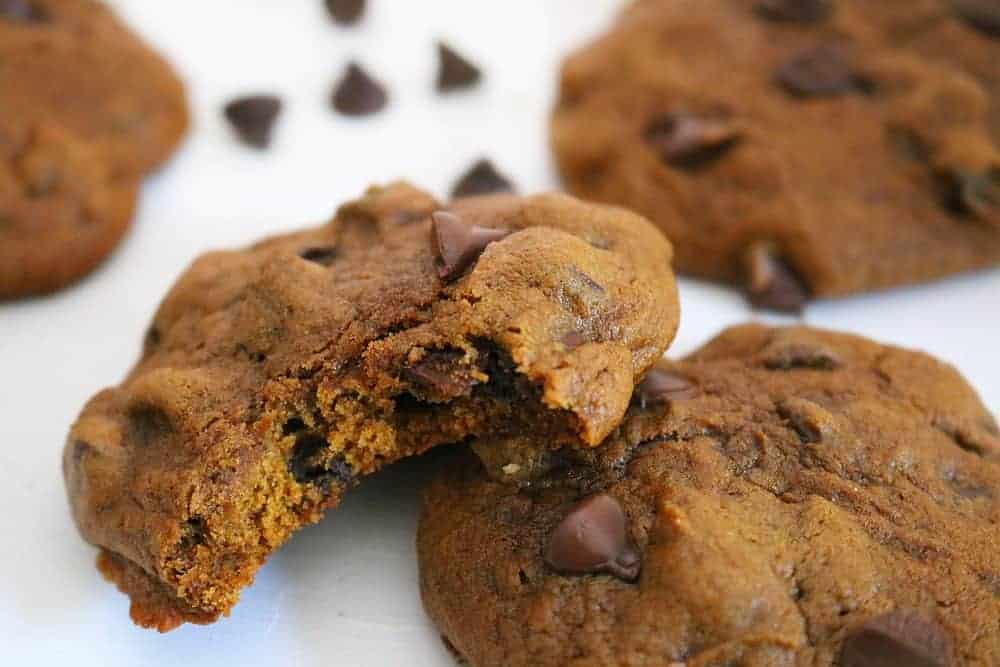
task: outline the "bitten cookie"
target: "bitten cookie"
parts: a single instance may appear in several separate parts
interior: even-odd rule
[[[85,539],[101,547],[100,569],[132,598],[131,616],[138,624],[166,631],[185,621],[210,622],[227,612],[271,552],[302,525],[316,521],[360,478],[396,460],[440,444],[528,433],[545,439],[547,447],[587,447],[601,443],[626,413],[635,382],[660,356],[674,336],[678,315],[669,244],[651,224],[625,210],[585,204],[563,195],[477,197],[445,205],[407,184],[392,184],[341,207],[335,219],[321,227],[267,240],[243,251],[211,253],[197,260],[167,295],[147,333],[143,357],[121,385],[95,395],[68,435],[63,464],[72,513]]]
[[[470,665],[635,665],[684,667],[877,666],[984,666],[1000,664],[1000,442],[996,423],[967,383],[951,368],[930,357],[846,335],[805,328],[771,329],[753,325],[731,328],[684,361],[659,365],[644,378],[623,425],[599,449],[559,451],[526,463],[496,447],[460,451],[426,492],[418,538],[422,592],[426,609],[448,641]]]
[[[166,63],[126,28],[103,4],[90,0],[19,0],[0,3],[0,299],[44,293],[60,288],[87,274],[114,249],[129,225],[141,176],[167,159],[188,126],[183,87]]]
[[[914,283],[1000,263],[1000,108],[996,3],[963,0],[642,0],[631,4],[608,34],[566,60],[552,124],[552,144],[567,187],[580,197],[628,206],[655,221],[675,244],[678,272],[743,285],[755,305],[795,311],[812,297],[832,297]]]

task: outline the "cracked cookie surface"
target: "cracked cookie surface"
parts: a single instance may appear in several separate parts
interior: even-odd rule
[[[165,62],[129,31],[103,3],[87,0],[11,0],[0,4],[0,300],[57,290],[88,273],[115,248],[130,224],[141,177],[164,161],[175,149],[188,124],[183,86]]]
[[[132,597],[132,617],[138,624],[167,630],[185,621],[208,622],[227,612],[270,553],[301,525],[318,520],[358,479],[402,457],[471,437],[504,438],[526,432],[545,435],[549,446],[596,446],[615,428],[628,406],[635,382],[657,360],[674,336],[678,315],[669,244],[651,224],[622,209],[586,204],[564,195],[475,197],[444,205],[418,189],[401,183],[371,190],[360,199],[342,206],[333,221],[317,228],[265,240],[245,250],[212,253],[198,259],[167,295],[146,335],[143,356],[122,384],[95,395],[72,428],[64,453],[64,473],[75,520],[85,538],[102,548],[99,567]]]
[[[448,642],[472,665],[606,665],[717,666],[996,665],[1000,661],[1000,445],[996,422],[966,382],[950,367],[926,355],[882,345],[857,337],[806,328],[771,328],[749,325],[729,329],[685,360],[658,365],[642,383],[627,418],[603,446],[588,451],[557,451],[516,478],[501,449],[460,450],[426,491],[418,538],[424,605]]]
[[[568,190],[581,197],[628,206],[658,223],[675,245],[678,272],[742,285],[760,306],[794,311],[812,297],[832,297],[925,281],[956,273],[1000,264],[1000,81],[996,62],[1000,54],[995,2],[936,0],[642,0],[631,4],[608,34],[566,59],[552,125],[552,145]],[[796,290],[774,286],[774,281],[797,284]]]

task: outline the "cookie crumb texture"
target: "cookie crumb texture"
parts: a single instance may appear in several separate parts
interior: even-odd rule
[[[773,329],[751,325],[729,329],[684,361],[664,364],[665,371],[700,388],[642,408],[637,400],[619,429],[600,448],[549,453],[552,460],[529,478],[506,484],[491,459],[462,449],[426,491],[418,538],[422,592],[426,609],[450,644],[473,665],[630,665],[704,667],[735,665],[750,667],[875,665],[988,666],[1000,664],[1000,445],[996,423],[967,383],[951,368],[926,355],[885,346],[856,337],[805,328]],[[577,536],[595,562],[639,557],[636,583],[603,566],[566,572],[552,557],[567,524],[597,499],[620,504],[628,523],[625,539],[595,519]]]
[[[965,3],[949,0],[643,0],[630,4],[610,33],[566,59],[552,125],[552,145],[567,188],[579,197],[627,206],[656,222],[674,243],[679,273],[748,286],[755,304],[772,307],[749,283],[757,280],[747,258],[751,250],[764,244],[797,276],[807,297],[832,297],[914,283],[1000,263],[1000,38],[982,24],[1000,20],[996,2]]]
[[[183,86],[167,64],[126,28],[104,4],[90,0],[16,0],[0,4],[0,299],[45,293],[67,285],[91,271],[116,246],[131,222],[139,183],[144,175],[165,160],[180,141],[188,122]]]
[[[392,462],[439,444],[528,432],[549,440],[552,446],[592,446],[602,441],[626,412],[634,383],[662,355],[678,325],[670,246],[652,225],[633,214],[556,195],[468,198],[447,206],[411,186],[401,183],[375,189],[345,206],[325,226],[263,241],[243,251],[209,253],[196,261],[164,299],[146,336],[143,356],[123,384],[94,396],[72,429],[64,453],[64,472],[74,516],[85,539],[101,547],[100,569],[132,598],[132,617],[138,624],[166,631],[185,621],[209,623],[228,611],[270,553],[301,525],[314,522],[362,477]],[[482,228],[504,229],[471,253],[452,246],[481,234]],[[456,250],[463,264],[442,272],[442,246]],[[476,233],[455,234],[459,222]],[[562,343],[571,332],[577,345]]]

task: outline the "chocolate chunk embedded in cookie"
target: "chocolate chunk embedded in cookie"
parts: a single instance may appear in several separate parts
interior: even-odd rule
[[[619,429],[598,449],[550,451],[549,462],[513,480],[505,476],[501,447],[458,450],[426,491],[417,540],[424,605],[448,642],[471,666],[634,665],[685,667],[806,665],[850,667],[1000,665],[1000,550],[1000,442],[996,422],[964,380],[951,368],[931,357],[851,336],[807,328],[769,328],[753,325],[730,329],[685,360],[657,367],[655,384],[670,386],[663,378],[682,378],[701,392],[673,394],[644,408],[637,399]],[[510,454],[530,448],[522,441]]]
[[[568,190],[581,197],[628,206],[655,221],[675,244],[679,272],[742,285],[755,306],[796,312],[810,299],[839,296],[925,281],[960,272],[1000,265],[1000,43],[988,29],[994,3],[936,0],[645,0],[630,4],[609,33],[566,60],[551,128],[553,149]]]
[[[212,253],[197,260],[165,298],[147,335],[143,357],[122,384],[95,395],[73,427],[65,450],[64,473],[74,516],[84,537],[101,548],[101,569],[132,597],[132,617],[138,624],[167,630],[184,621],[210,622],[228,611],[267,557],[301,525],[315,521],[361,478],[398,459],[472,437],[505,441],[523,433],[546,440],[545,447],[592,447],[609,435],[627,410],[635,383],[662,354],[678,324],[669,244],[650,223],[624,210],[585,204],[564,195],[478,197],[444,205],[409,185],[372,189],[322,227],[266,240],[242,251]]]
[[[140,178],[170,155],[188,125],[183,87],[167,64],[121,24],[104,4],[90,0],[10,0],[0,3],[0,299],[44,293],[66,286],[89,272],[114,249],[130,223]]]

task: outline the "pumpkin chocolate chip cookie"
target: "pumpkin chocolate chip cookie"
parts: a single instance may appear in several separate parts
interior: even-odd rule
[[[101,548],[100,568],[132,598],[132,618],[141,625],[167,630],[185,621],[210,622],[229,610],[266,558],[299,527],[316,520],[362,477],[392,462],[441,444],[530,433],[546,440],[545,447],[588,447],[600,443],[617,425],[628,407],[635,384],[673,339],[678,315],[669,244],[651,224],[624,210],[583,203],[564,195],[474,197],[444,205],[406,183],[373,189],[321,227],[263,241],[243,251],[212,253],[197,260],[167,295],[147,332],[142,358],[120,386],[100,392],[87,404],[68,437],[63,468],[74,517],[84,537]]]
[[[1000,432],[973,390],[953,369],[930,357],[851,336],[805,328],[772,329],[754,325],[730,329],[685,360],[656,367],[642,383],[625,421],[600,448],[550,451],[529,461],[516,458],[531,445],[461,448],[426,491],[418,538],[422,591],[426,609],[450,645],[472,666],[612,665],[790,667],[983,666],[1000,663]]]

